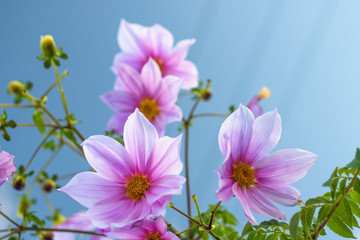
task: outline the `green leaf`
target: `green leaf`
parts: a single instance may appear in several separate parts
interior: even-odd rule
[[[28,81],[28,82],[25,83],[25,89],[27,90],[31,90],[33,86],[33,83]]]
[[[37,126],[39,131],[40,131],[40,133],[44,134],[45,132],[45,127],[43,126],[44,124],[43,113],[40,109],[36,109],[32,116],[34,122]]]
[[[6,130],[7,129],[3,129],[3,137],[6,141],[10,141],[11,140],[10,136]]]
[[[352,211],[353,214],[360,218],[360,209],[359,205],[354,202],[353,200],[349,199],[348,200],[348,201],[351,207]]]
[[[52,58],[53,61],[56,66],[60,66],[60,61],[56,58]]]
[[[246,236],[249,232],[253,231],[253,228],[251,223],[249,222],[247,222],[243,229],[241,236],[242,237]]]
[[[247,240],[254,240],[257,233],[256,232],[253,232],[249,233]]]
[[[360,193],[359,193],[355,191],[350,191],[349,194],[354,201],[358,204],[360,204]]]
[[[309,235],[310,235],[310,229],[313,217],[315,210],[315,208],[307,208],[303,207],[301,210],[300,215],[301,220],[304,232]]]
[[[50,59],[46,59],[43,64],[46,69],[49,69],[51,66],[51,60]]]
[[[265,240],[266,236],[266,233],[259,233],[257,234],[255,239],[258,240]]]
[[[54,151],[56,147],[55,141],[52,139],[48,141],[43,145],[44,150],[45,149],[51,149],[49,150]]]
[[[232,232],[226,237],[230,240],[235,240],[239,238],[238,233],[237,231],[233,231],[235,232]]]
[[[339,180],[339,178],[335,178],[331,180],[331,186],[330,184],[331,190],[331,198],[334,199],[335,199],[335,194]]]
[[[312,205],[322,203],[328,203],[330,202],[326,199],[321,197],[316,197],[318,198],[310,198],[310,199],[306,201],[306,205]]]
[[[347,178],[343,179],[340,181],[339,188],[339,192],[342,194],[346,193],[345,192],[345,190],[347,179],[345,179]]]
[[[330,212],[332,208],[332,206],[325,206],[321,207],[318,213],[318,215],[317,219],[318,225],[322,222],[324,221],[324,220]]]
[[[77,143],[77,141],[74,134],[72,130],[67,129],[63,129],[62,131],[64,134],[66,138],[67,138],[71,141],[75,143]]]
[[[328,222],[327,225],[333,232],[343,237],[350,238],[355,238],[353,234],[350,229],[346,226],[340,218],[335,215],[333,215]]]
[[[322,186],[330,186],[331,181],[333,178],[333,177],[337,176],[338,167],[336,167],[334,171],[332,173],[329,179],[329,181],[328,179],[325,183],[324,182]]]
[[[345,197],[338,207],[336,211],[336,212],[341,219],[349,226],[352,228],[352,216],[353,216],[351,208],[349,203],[347,199]]]
[[[279,234],[273,233],[274,234],[270,234],[266,239],[267,240],[277,240],[279,236]]]
[[[353,189],[357,192],[360,193],[360,182],[359,178],[356,178],[353,185]]]
[[[65,60],[69,59],[68,58],[68,55],[66,53],[62,53],[58,56],[61,58]]]
[[[12,128],[16,128],[17,125],[15,121],[11,120],[7,122],[6,125]]]
[[[298,237],[297,231],[298,233],[298,228],[300,217],[300,212],[296,212],[298,213],[295,213],[292,217],[290,221],[290,233],[292,238],[296,240],[297,240],[297,235]]]
[[[352,162],[351,162],[347,165],[345,166],[348,168],[359,168],[360,166],[360,150],[358,147],[356,151],[355,157]]]

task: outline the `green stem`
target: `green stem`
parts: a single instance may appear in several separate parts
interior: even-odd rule
[[[52,120],[53,121],[57,124],[55,125],[61,126],[61,124],[59,122],[52,114],[44,105],[39,106],[45,111],[45,112]]]
[[[48,207],[51,214],[55,214],[53,213],[55,212],[53,207],[46,192],[43,190],[42,191],[43,195],[46,203]]]
[[[214,113],[202,113],[198,114],[194,114],[192,117],[194,118],[201,117],[220,117],[225,118],[229,116],[228,114]]]
[[[185,124],[185,169],[186,183],[186,187],[187,205],[187,211],[189,216],[192,216],[191,209],[191,203],[190,182],[189,163],[189,124],[187,121]],[[192,237],[191,230],[189,233],[190,238]],[[189,227],[191,222],[189,219]]]
[[[69,113],[65,96],[61,83],[57,68],[53,60],[52,63],[55,73],[57,80],[57,81],[59,88],[59,92],[60,92],[63,105],[66,116],[66,120],[70,127],[71,125],[70,117]]]
[[[213,231],[209,231],[209,233],[214,239],[219,240],[223,240],[221,238],[216,235]]]
[[[327,223],[335,212],[338,207],[351,189],[352,186],[357,178],[358,175],[360,171],[360,168],[358,168],[352,180],[347,187],[344,193],[334,205],[330,212],[324,220],[319,227],[312,236],[312,240],[316,240],[321,231],[326,225]]]
[[[36,106],[32,105],[28,105],[12,104],[0,104],[0,107],[16,108],[33,108]]]
[[[28,189],[26,193],[27,196],[31,196],[30,195],[36,183],[39,179],[40,174],[44,171],[46,170],[46,169],[52,162],[58,154],[62,148],[63,147],[63,143],[60,143],[59,147],[55,150],[49,158],[40,169],[37,174],[34,178],[30,184]]]
[[[77,128],[73,127],[71,128],[75,133],[79,138],[80,138],[82,142],[86,140],[85,139],[81,133],[79,132]]]
[[[58,126],[51,124],[23,124],[17,123],[16,126],[19,127],[47,127],[58,128]]]
[[[185,213],[173,206],[169,206],[181,214],[186,217],[190,220],[194,222],[198,225],[202,225],[202,224],[187,214]]]
[[[1,237],[0,236],[0,240],[5,239],[8,237],[12,236],[12,235],[17,233],[20,231],[18,229],[14,229],[14,231],[12,231],[8,234]]]
[[[204,224],[203,220],[202,219],[200,210],[199,205],[197,200],[197,196],[195,195],[193,195],[192,198],[196,206],[198,214],[199,219],[202,225],[203,224]]]
[[[0,210],[0,214],[10,222],[19,228],[20,228],[22,227],[18,224],[4,213]]]
[[[198,226],[194,226],[186,229],[182,231],[175,233],[177,234],[181,234],[186,232],[197,228],[201,226],[202,225],[196,225]]]
[[[38,146],[33,154],[30,159],[25,168],[25,172],[26,171],[39,151],[43,145],[47,140],[56,130],[55,128],[53,129],[51,129],[42,141]]]
[[[41,97],[40,99],[43,100],[51,91],[58,83],[58,79],[56,79],[53,83]],[[68,71],[67,70],[59,77],[59,81],[61,81],[67,74],[68,76]]]
[[[211,217],[208,227],[210,230],[212,226],[213,219],[218,208],[222,202],[223,201],[219,201],[214,209],[211,213]]]

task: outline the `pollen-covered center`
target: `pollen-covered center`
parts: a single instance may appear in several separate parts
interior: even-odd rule
[[[148,120],[152,120],[153,119],[159,114],[159,110],[157,102],[154,100],[153,99],[145,98],[140,103],[140,107],[139,105],[140,110],[145,116]]]
[[[160,70],[162,74],[164,73],[164,69],[163,62],[162,60],[155,60],[155,61],[159,67]]]
[[[161,235],[158,233],[150,233],[147,237],[147,239],[145,240],[160,240],[161,239]]]
[[[251,186],[254,184],[255,180],[255,175],[254,171],[252,167],[245,163],[240,163],[235,165],[232,171],[233,175],[233,179],[239,184],[239,186],[246,188]]]
[[[128,181],[126,185],[126,189],[127,195],[131,198],[135,200],[139,200],[144,197],[145,197],[145,191],[149,189],[150,188],[150,184],[145,176],[139,175],[135,175]]]

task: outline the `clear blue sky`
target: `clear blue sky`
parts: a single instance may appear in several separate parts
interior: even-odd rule
[[[83,122],[78,127],[85,136],[102,134],[112,112],[98,97],[112,88],[115,78],[110,69],[114,56],[119,50],[116,39],[120,18],[147,26],[159,23],[172,32],[176,42],[186,38],[196,38],[197,42],[190,50],[188,58],[197,64],[201,80],[212,79],[214,96],[210,102],[200,104],[197,113],[206,112],[226,113],[230,104],[247,103],[264,85],[271,89],[273,95],[262,103],[266,112],[277,107],[283,122],[283,136],[276,149],[291,148],[303,148],[319,155],[319,159],[306,177],[294,185],[301,191],[304,200],[327,190],[321,186],[336,166],[343,166],[352,159],[356,148],[360,146],[360,112],[358,108],[360,101],[360,30],[360,1],[321,0],[317,1],[209,1],[205,0],[191,1],[112,1],[83,1],[37,1],[0,1],[0,103],[10,103],[11,99],[6,93],[8,81],[16,79],[34,82],[33,95],[40,96],[55,79],[53,70],[45,70],[35,57],[40,54],[39,45],[40,35],[52,34],[58,46],[63,46],[70,59],[62,64],[60,70],[69,69],[70,74],[63,83],[70,110]],[[191,132],[191,175],[192,193],[196,193],[203,209],[216,202],[214,194],[217,188],[217,175],[212,171],[221,165],[223,158],[218,148],[217,135],[223,119],[204,118],[196,120]],[[26,163],[42,137],[35,129],[21,128],[11,132],[13,141],[9,143],[0,138],[0,147],[16,156],[16,163]],[[89,169],[87,163],[69,150],[64,150],[49,168],[50,174],[59,171],[63,174]],[[54,193],[49,196],[56,207],[62,206],[65,216],[83,208],[63,193]],[[11,208],[10,201],[17,198],[7,183],[0,188],[0,200],[4,212]],[[8,110],[9,117],[20,123],[31,123],[31,111]],[[59,95],[55,92],[49,96],[48,107],[59,117],[63,116]],[[246,221],[237,199],[224,203],[238,218],[243,225]],[[168,218],[181,229],[187,220],[168,209]],[[44,150],[35,160],[32,168],[38,168],[51,154]],[[36,209],[43,215],[49,214],[38,190],[34,192],[40,199]],[[185,195],[173,198],[177,207],[185,209]],[[186,114],[189,110],[190,102],[185,97],[178,102]],[[166,133],[176,137],[178,124],[172,124]],[[299,208],[282,208],[288,218]]]

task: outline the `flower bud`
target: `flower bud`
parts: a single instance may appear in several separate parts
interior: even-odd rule
[[[44,35],[46,36],[41,36],[40,44],[41,50],[44,56],[47,57],[51,58],[55,56],[56,52],[56,45],[52,36],[50,35]]]
[[[42,240],[52,240],[54,236],[53,232],[41,232],[39,236],[39,239]]]
[[[53,216],[52,218],[52,222],[53,226],[54,226],[64,223],[66,220],[66,218],[57,211],[56,211]]]
[[[23,190],[25,188],[26,184],[26,178],[24,176],[20,175],[15,175],[12,180],[12,184],[13,188],[19,191]]]
[[[15,95],[19,95],[23,94],[24,90],[25,90],[25,88],[22,82],[15,80],[13,81],[11,81],[8,86],[9,92]]]
[[[201,93],[201,99],[205,101],[208,101],[212,96],[212,90],[207,88]]]
[[[27,195],[23,195],[25,196],[21,197],[18,207],[17,211],[17,215],[21,218],[23,217],[23,214],[29,210],[31,206],[31,202],[27,197]]]
[[[41,185],[42,188],[45,192],[50,193],[56,188],[56,185],[54,181],[50,179],[46,179]]]

